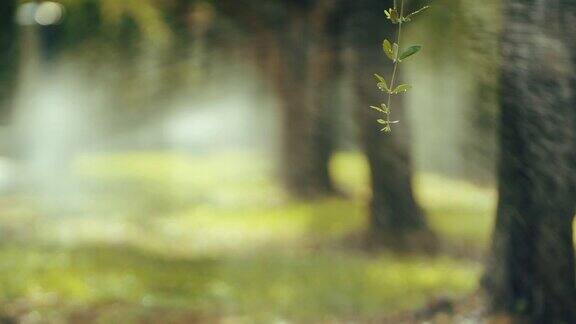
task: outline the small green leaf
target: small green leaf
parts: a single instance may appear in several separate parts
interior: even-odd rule
[[[395,24],[399,22],[399,17],[398,13],[396,9],[391,9],[389,10],[390,16],[390,20]]]
[[[373,106],[371,106],[369,107],[375,110],[384,114],[389,114],[390,112],[389,108],[385,105],[387,104],[381,104],[381,107]]]
[[[411,46],[407,49],[400,55],[399,60],[401,61],[417,53],[421,50],[422,46],[420,45],[415,45]]]
[[[392,60],[396,61],[398,59],[399,47],[397,43],[394,43],[393,46],[393,55],[394,59]]]
[[[386,120],[382,119],[378,119],[377,122],[384,125],[388,124],[388,122]]]
[[[383,49],[388,58],[389,58],[394,61],[396,57],[394,54],[393,46],[392,45],[389,40],[385,39],[383,42]]]
[[[392,91],[393,94],[397,94],[401,93],[406,92],[411,88],[410,85],[406,84],[402,84],[398,86]]]
[[[383,77],[377,74],[374,75],[377,81],[378,81],[377,86],[381,91],[389,93],[391,90],[386,81]]]
[[[377,85],[378,88],[382,91],[386,93],[391,93],[391,90],[385,83],[379,82]]]
[[[397,24],[400,22],[398,13],[396,9],[392,8],[389,9],[384,11],[386,18],[392,22],[392,23]]]
[[[411,21],[412,18],[416,15],[423,12],[424,11],[430,8],[430,6],[425,6],[420,9],[410,14],[403,18],[404,21]]]
[[[379,112],[384,113],[386,112],[382,109],[378,107],[374,106],[371,106],[369,107]]]

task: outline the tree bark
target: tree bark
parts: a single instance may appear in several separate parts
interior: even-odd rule
[[[509,314],[517,323],[576,323],[576,287],[572,221],[575,213],[576,185],[576,117],[574,71],[573,30],[576,11],[570,1],[509,0],[505,3],[504,26],[501,45],[502,61],[499,98],[501,109],[500,125],[499,198],[496,223],[493,235],[492,254],[485,277],[485,286],[491,299],[492,312]]]

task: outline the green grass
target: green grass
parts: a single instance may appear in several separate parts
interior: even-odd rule
[[[448,179],[440,176],[429,174],[417,174],[414,182],[417,198],[427,212],[427,217],[433,229],[437,231],[443,239],[455,244],[463,244],[476,248],[485,248],[491,231],[496,200],[496,193],[494,189],[481,187],[462,181]],[[358,197],[362,199],[368,195],[368,169],[367,164],[361,156],[354,154],[339,154],[333,164],[333,173],[341,186],[350,190]]]
[[[290,254],[259,254],[241,257],[219,258],[168,258],[140,251],[118,247],[88,247],[69,249],[26,246],[2,246],[0,256],[4,262],[0,275],[4,278],[0,282],[2,300],[12,300],[23,297],[46,311],[58,306],[71,313],[70,305],[82,307],[115,303],[140,306],[144,310],[157,308],[189,311],[207,317],[218,315],[223,317],[244,316],[254,319],[271,320],[275,318],[286,318],[304,321],[351,318],[372,318],[391,311],[413,307],[438,294],[459,295],[474,289],[479,267],[471,262],[458,262],[445,258],[400,258],[387,255],[374,256],[329,252]]]
[[[474,290],[481,267],[477,262],[438,257],[403,257],[387,254],[369,254],[341,246],[347,238],[361,232],[366,226],[365,202],[368,195],[366,162],[356,154],[339,154],[332,164],[332,171],[340,187],[349,193],[350,199],[334,198],[305,203],[290,202],[274,180],[272,165],[265,157],[235,153],[198,157],[180,154],[134,152],[111,155],[87,156],[76,162],[75,172],[82,186],[77,195],[79,203],[61,215],[51,208],[49,217],[35,197],[16,197],[0,211],[0,234],[8,238],[0,248],[0,304],[11,305],[22,298],[45,319],[65,318],[84,311],[104,323],[116,322],[129,323],[152,317],[160,310],[161,317],[194,314],[203,318],[230,318],[232,323],[269,323],[283,319],[307,322],[376,318],[390,312],[417,307],[435,295],[462,295]],[[431,175],[418,175],[415,181],[418,198],[426,209],[431,226],[450,244],[481,250],[487,242],[495,196],[493,191]]]

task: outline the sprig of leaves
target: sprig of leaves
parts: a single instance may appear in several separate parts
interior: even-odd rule
[[[374,74],[377,82],[377,87],[388,95],[388,99],[386,104],[382,103],[379,107],[371,106],[371,108],[382,114],[382,118],[376,119],[379,124],[383,125],[381,131],[389,133],[391,130],[391,125],[400,122],[390,120],[391,108],[391,102],[392,96],[404,93],[410,90],[411,86],[407,84],[402,84],[396,85],[396,78],[399,64],[410,57],[418,53],[423,47],[419,45],[412,45],[401,51],[402,24],[412,21],[413,17],[430,8],[428,5],[407,15],[404,15],[404,0],[400,0],[400,5],[398,6],[397,1],[394,1],[394,7],[384,11],[386,18],[393,24],[398,25],[396,38],[396,42],[392,42],[387,39],[384,40],[382,46],[384,53],[393,63],[393,72],[389,82],[379,74]]]

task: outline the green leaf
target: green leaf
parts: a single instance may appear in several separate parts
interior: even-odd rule
[[[392,23],[397,24],[400,22],[399,16],[397,10],[393,8],[391,8],[389,9],[384,11],[386,18],[392,22]]]
[[[398,121],[391,121],[379,119],[378,122],[383,125],[385,125],[386,126],[379,131],[390,133],[388,132],[391,132],[391,127],[393,124],[397,124],[400,122]]]
[[[411,88],[411,86],[407,84],[402,84],[398,86],[392,91],[393,94],[397,94],[401,93],[406,92]]]
[[[369,107],[375,110],[384,114],[388,114],[389,113],[389,109],[387,108],[386,104],[381,104],[381,107],[373,106],[371,106]]]
[[[388,10],[384,10],[385,15],[387,19],[390,19],[391,17],[390,11]]]
[[[384,112],[385,111],[380,108],[375,106],[371,106],[369,107],[379,112],[384,113]]]
[[[385,92],[390,93],[391,90],[386,81],[383,77],[377,74],[374,74],[375,77],[378,82],[377,85],[380,90]]]
[[[385,83],[379,82],[377,85],[378,88],[382,91],[387,93],[391,93],[391,90]]]
[[[404,21],[411,21],[412,18],[416,15],[423,12],[424,11],[430,8],[430,6],[425,6],[420,9],[410,14],[403,18]]]
[[[389,40],[385,39],[383,42],[383,49],[388,58],[389,58],[394,61],[396,57],[394,54],[393,46],[390,42]]]
[[[401,61],[417,53],[421,50],[422,46],[420,45],[415,45],[411,46],[407,49],[400,55],[399,60]]]

